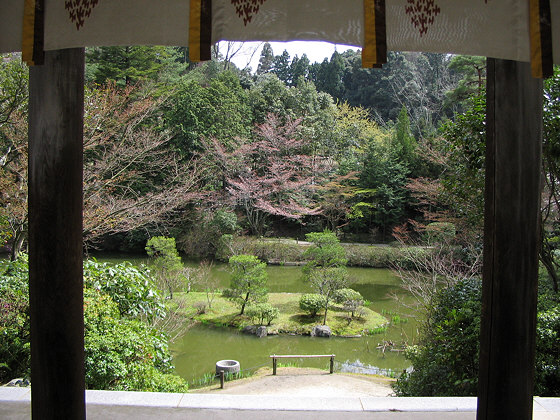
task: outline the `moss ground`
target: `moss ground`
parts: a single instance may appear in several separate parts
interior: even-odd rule
[[[185,301],[185,315],[199,322],[231,327],[240,329],[255,323],[245,315],[239,315],[240,308],[232,302],[218,295],[215,297],[209,310],[206,294],[202,292],[177,293],[177,298]],[[314,326],[322,324],[324,314],[320,313],[315,317],[311,317],[303,312],[299,307],[300,293],[270,293],[268,301],[271,305],[278,308],[280,312],[279,316],[269,325],[269,332],[304,334],[309,334]],[[388,322],[386,318],[368,308],[363,308],[363,316],[351,318],[341,307],[335,305],[329,309],[327,316],[327,324],[331,329],[334,335],[345,336],[363,335],[380,327]],[[206,309],[204,313],[197,313],[197,308],[205,303]]]

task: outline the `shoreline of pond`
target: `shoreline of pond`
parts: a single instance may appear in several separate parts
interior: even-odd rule
[[[187,253],[183,247],[177,245],[183,262],[200,261],[206,260],[214,264],[227,263],[231,255],[247,254],[254,255],[262,261],[272,266],[304,266],[307,262],[303,254],[309,246],[308,242],[285,238],[260,238],[248,236],[235,236],[229,242],[218,249],[215,255],[208,257]],[[346,252],[347,263],[348,267],[365,268],[391,269],[395,267],[408,267],[417,258],[419,253],[424,253],[430,247],[387,244],[353,243],[340,243]],[[103,250],[91,252],[83,257],[98,257],[102,259],[107,255],[120,255],[124,259],[141,259],[148,260],[148,256],[140,252],[133,252]]]
[[[260,238],[248,236],[232,236],[227,243],[217,250],[213,260],[226,263],[231,255],[247,254],[254,255],[262,261],[270,265],[293,266],[305,265],[308,259],[303,255],[312,243],[286,238]],[[348,267],[385,268],[390,269],[396,266],[406,267],[417,258],[419,253],[426,252],[427,247],[381,244],[359,243],[339,243],[345,250]]]

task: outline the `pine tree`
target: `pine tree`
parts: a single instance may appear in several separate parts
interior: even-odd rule
[[[273,67],[274,56],[272,48],[270,43],[266,42],[263,47],[260,57],[258,66],[256,72],[257,75],[265,74],[271,71]]]
[[[286,49],[282,54],[274,57],[273,64],[273,68],[272,72],[277,75],[280,80],[286,84],[289,84],[290,80],[290,56]]]

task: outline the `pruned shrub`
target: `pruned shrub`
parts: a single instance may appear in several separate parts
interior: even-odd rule
[[[253,321],[262,325],[267,324],[265,325],[270,325],[273,320],[278,317],[279,313],[279,309],[267,303],[260,304],[254,305],[247,308],[246,315],[252,319]]]
[[[343,304],[349,300],[354,300],[363,302],[364,300],[362,296],[359,292],[349,288],[344,288],[336,291],[333,296],[334,303]]]
[[[343,305],[343,309],[348,312],[352,318],[356,315],[359,317],[363,316],[363,311],[364,299],[360,293],[352,289],[348,288],[344,288],[336,291],[333,297],[335,302]]]
[[[317,294],[305,294],[301,296],[299,303],[299,307],[304,311],[309,313],[312,317],[316,316],[319,311],[325,307],[325,300],[324,296]]]

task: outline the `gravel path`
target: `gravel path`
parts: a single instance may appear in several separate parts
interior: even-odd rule
[[[264,375],[226,383],[223,390],[219,388],[219,384],[215,387],[193,391],[197,393],[201,392],[246,395],[280,395],[326,397],[355,397],[378,396],[390,396],[393,392],[388,379],[363,375],[345,374],[336,373],[331,375],[327,372],[315,369],[285,368],[278,368],[277,376],[273,376],[270,372]]]

